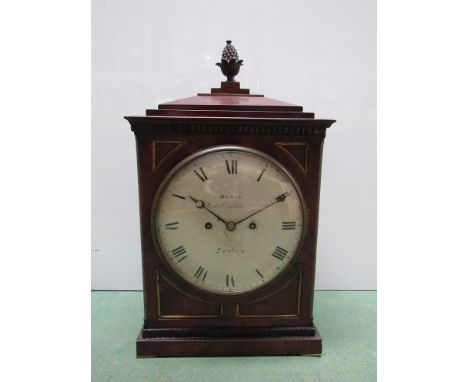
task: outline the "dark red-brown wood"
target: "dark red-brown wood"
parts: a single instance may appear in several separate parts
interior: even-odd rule
[[[258,355],[321,354],[322,340],[315,328],[312,315],[322,150],[326,128],[336,121],[315,119],[314,114],[302,112],[302,107],[257,95],[219,93],[215,90],[211,94],[192,97],[159,105],[159,109],[149,109],[145,116],[126,117],[136,138],[139,188],[141,240],[143,263],[144,302],[145,312],[144,325],[137,341],[137,356],[212,355]],[[154,245],[151,232],[151,208],[157,190],[167,173],[184,158],[203,149],[221,145],[237,145],[261,151],[275,158],[293,175],[304,195],[307,211],[307,235],[302,247],[288,269],[262,288],[249,293],[233,296],[211,294],[194,288],[168,267]],[[231,85],[235,93],[238,85]]]
[[[281,355],[300,355],[305,354],[318,355],[322,353],[322,339],[317,329],[313,335],[293,335],[287,334],[275,336],[268,336],[234,337],[224,336],[220,338],[207,336],[199,337],[187,337],[183,338],[173,337],[143,338],[144,329],[139,334],[137,340],[137,353],[139,357],[192,355],[190,356],[226,356]]]

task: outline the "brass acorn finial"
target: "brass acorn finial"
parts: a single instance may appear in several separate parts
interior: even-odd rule
[[[232,40],[227,40],[224,48],[222,52],[221,63],[216,63],[216,65],[220,67],[222,72],[227,78],[227,82],[235,82],[235,76],[239,73],[240,67],[243,63],[243,60],[239,60],[238,53],[236,49],[232,44]]]

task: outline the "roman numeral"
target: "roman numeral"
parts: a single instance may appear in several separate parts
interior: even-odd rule
[[[256,272],[263,280],[264,277],[262,273],[257,269],[256,268]]]
[[[204,267],[200,266],[199,267],[195,273],[194,275],[198,280],[203,274],[202,281],[205,281],[205,279],[207,275],[207,270],[204,269]]]
[[[208,179],[202,167],[199,168],[200,173],[196,170],[193,171],[198,177],[201,181],[205,182],[207,179],[208,181]]]
[[[237,160],[225,160],[225,162],[228,174],[237,174]]]
[[[179,194],[172,194],[173,196],[178,198],[183,199],[184,199],[185,201],[186,197],[178,195]]]
[[[232,275],[226,274],[226,287],[235,287],[234,279]]]
[[[285,230],[295,230],[296,226],[296,222],[294,221],[285,221],[287,222],[282,222],[282,229]]]
[[[178,258],[178,262],[180,262],[189,256],[185,254],[187,253],[184,247],[183,246],[179,246],[171,251],[174,257],[177,258]]]
[[[171,251],[174,256],[174,257],[178,257],[186,253],[186,251],[184,247],[183,246],[179,246]]]
[[[257,179],[257,181],[258,183],[261,179],[263,175],[266,170],[266,168],[263,168],[260,174]]]
[[[173,223],[169,223],[165,224],[165,229],[168,230],[177,230],[178,228],[178,226],[179,222],[171,222]]]
[[[289,196],[289,192],[286,192],[276,197],[275,200],[278,202],[282,202]]]
[[[277,246],[274,251],[273,250],[272,256],[278,259],[283,261],[286,256],[287,256],[288,252],[288,251],[278,246]]]

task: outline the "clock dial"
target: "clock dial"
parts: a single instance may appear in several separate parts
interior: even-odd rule
[[[272,158],[256,151],[237,147],[217,147],[197,154],[184,161],[168,175],[153,205],[153,225],[155,241],[167,261],[181,277],[201,289],[220,294],[244,293],[260,287],[273,279],[288,266],[298,249],[304,232],[304,220],[302,198],[291,176]]]

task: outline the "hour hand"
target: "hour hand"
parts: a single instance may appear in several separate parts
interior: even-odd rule
[[[226,221],[214,212],[207,208],[205,204],[202,200],[199,200],[189,195],[188,196],[191,200],[195,202],[197,208],[204,209],[214,216],[219,220],[225,224],[227,224]]]
[[[202,200],[198,200],[193,197],[189,195],[189,198],[193,201],[195,202],[197,208],[204,208],[205,205],[203,201]]]

